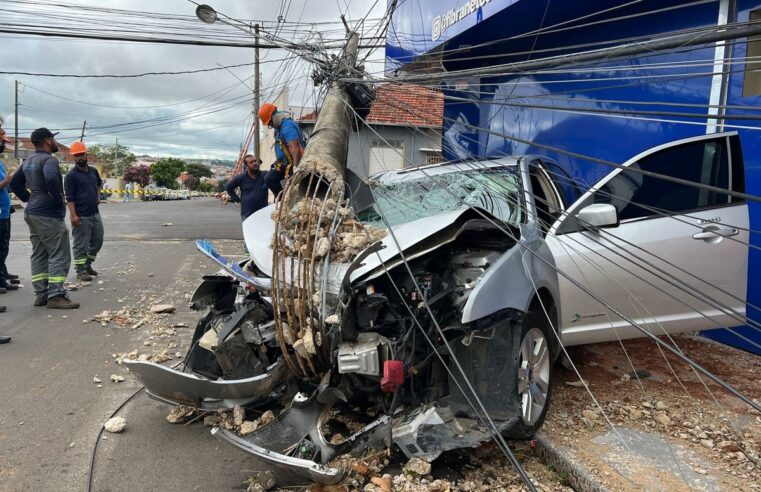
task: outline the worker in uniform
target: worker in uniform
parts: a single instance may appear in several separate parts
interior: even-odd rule
[[[99,275],[91,266],[103,244],[104,230],[98,207],[102,181],[97,169],[88,165],[87,149],[83,142],[77,141],[71,145],[70,152],[76,164],[66,175],[64,188],[72,229],[74,263],[78,280],[85,281],[91,281],[93,276]]]
[[[261,160],[250,154],[244,157],[245,168],[243,172],[235,176],[224,186],[228,196],[222,198],[224,205],[230,201],[241,204],[241,220],[243,221],[253,213],[267,206],[268,202],[268,188],[265,178],[266,174],[260,171]],[[240,195],[235,191],[240,189]]]
[[[301,131],[298,126],[288,113],[278,111],[276,106],[271,103],[264,103],[259,110],[259,117],[262,123],[275,130],[275,141],[274,148],[276,156],[276,161],[271,167],[265,178],[267,185],[276,197],[282,190],[282,181],[291,176],[300,162],[304,152],[305,142]]]
[[[76,309],[80,305],[70,300],[64,285],[71,263],[71,256],[68,231],[64,223],[66,206],[64,202],[63,185],[59,162],[52,154],[58,151],[55,134],[46,128],[38,128],[31,133],[31,140],[36,150],[13,175],[10,185],[11,191],[22,201],[27,203],[25,211],[25,220],[28,224],[32,246],[31,267],[32,274],[31,278],[36,297],[34,306],[46,306],[52,309]]]

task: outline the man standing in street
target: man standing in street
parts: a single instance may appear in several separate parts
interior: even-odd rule
[[[249,154],[244,157],[245,170],[231,179],[226,186],[225,190],[229,196],[229,201],[241,204],[241,219],[242,221],[258,210],[267,206],[268,202],[268,189],[265,180],[265,174],[260,171],[261,160],[257,160],[253,155]],[[226,196],[223,200],[224,205],[228,200]],[[240,196],[236,193],[236,189],[240,189]]]
[[[55,134],[46,128],[38,128],[31,133],[31,140],[36,150],[13,175],[10,185],[11,191],[21,200],[27,203],[25,211],[25,220],[28,224],[33,251],[31,258],[32,281],[36,297],[34,306],[46,306],[52,309],[76,309],[80,305],[70,300],[64,285],[71,263],[71,256],[68,231],[64,221],[66,207],[64,201],[62,178],[58,161],[52,154],[58,151]]]
[[[10,290],[17,290],[18,276],[7,273],[6,261],[9,251],[10,235],[11,229],[10,214],[12,213],[9,189],[11,174],[5,166],[4,162],[0,161],[0,294],[3,294]],[[6,144],[8,140],[4,129],[0,126],[0,155],[4,152]]]
[[[72,144],[70,150],[76,165],[66,175],[64,189],[72,227],[74,263],[78,281],[91,281],[93,276],[99,275],[91,266],[103,244],[104,230],[98,207],[102,181],[97,169],[88,165],[87,151],[84,142],[78,141]]]
[[[300,162],[304,151],[305,143],[300,129],[288,113],[278,111],[276,106],[271,103],[264,103],[259,109],[259,116],[262,123],[275,130],[275,141],[274,148],[276,156],[276,161],[266,176],[267,185],[276,197],[283,189],[281,182],[291,176]]]

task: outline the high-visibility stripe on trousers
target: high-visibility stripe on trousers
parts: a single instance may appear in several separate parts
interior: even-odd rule
[[[29,227],[32,250],[31,262],[32,280],[35,293],[38,298],[51,297],[67,294],[64,285],[71,263],[71,252],[68,231],[62,218],[55,218],[37,215],[25,214],[25,220]]]
[[[90,216],[80,216],[80,223],[77,227],[72,227],[74,262],[75,268],[78,273],[85,272],[88,266],[93,263],[103,244],[104,230],[102,221],[99,214],[95,214]]]

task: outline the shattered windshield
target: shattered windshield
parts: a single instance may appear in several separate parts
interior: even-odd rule
[[[359,218],[364,222],[375,223],[383,227],[382,221],[378,213],[379,207],[392,227],[460,208],[464,206],[474,206],[485,210],[505,222],[516,224],[523,221],[521,184],[517,169],[513,166],[505,166],[440,173],[429,171],[425,175],[421,172],[414,172],[400,179],[377,183],[373,189],[376,201],[372,207],[362,212]]]

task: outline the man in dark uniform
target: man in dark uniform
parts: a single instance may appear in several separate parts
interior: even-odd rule
[[[241,203],[241,220],[243,221],[253,213],[267,206],[268,202],[268,189],[265,179],[265,174],[260,171],[261,160],[257,160],[254,156],[249,154],[244,157],[245,170],[231,179],[226,186],[225,190],[229,196],[229,201]],[[240,196],[236,193],[235,189],[240,189]],[[228,200],[224,198],[222,203],[226,204]]]
[[[78,141],[72,144],[70,150],[76,165],[66,175],[64,188],[72,229],[74,262],[78,280],[89,281],[98,274],[91,266],[103,244],[104,230],[98,207],[102,181],[97,169],[88,165],[87,150],[84,142]]]
[[[26,202],[25,219],[29,227],[31,241],[33,249],[31,259],[32,281],[36,297],[35,306],[46,306],[52,309],[76,309],[80,305],[70,300],[64,285],[71,263],[71,253],[69,243],[69,234],[64,222],[66,208],[64,203],[63,186],[59,162],[52,154],[58,151],[55,134],[46,128],[38,128],[32,132],[31,140],[37,151],[24,162],[20,169],[14,173],[10,185],[11,190],[21,201]]]

